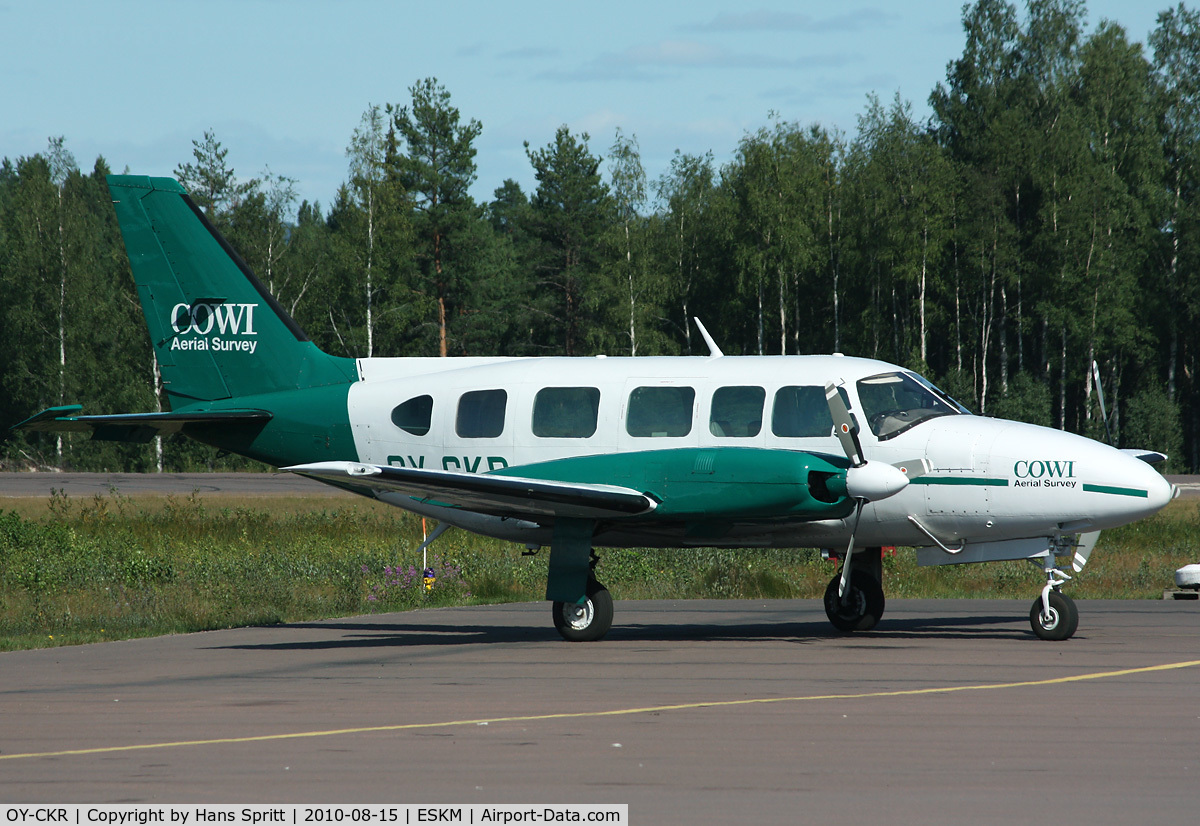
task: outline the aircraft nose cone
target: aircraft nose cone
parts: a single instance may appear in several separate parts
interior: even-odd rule
[[[1162,508],[1179,494],[1179,490],[1156,470],[1148,465],[1142,472],[1149,471],[1146,480],[1149,504],[1157,510]]]
[[[1121,454],[1120,462],[1116,464],[1115,471],[1111,478],[1111,484],[1098,486],[1100,492],[1114,494],[1114,498],[1123,501],[1126,520],[1131,521],[1149,516],[1164,508],[1178,493],[1177,489],[1152,466],[1132,456]]]

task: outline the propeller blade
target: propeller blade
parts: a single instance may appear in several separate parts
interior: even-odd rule
[[[1097,542],[1101,531],[1093,531],[1079,534],[1075,551],[1072,563],[1073,570],[1077,573],[1081,571],[1086,564]]]
[[[847,457],[850,461],[852,466],[856,468],[866,464],[858,436],[858,429],[851,416],[848,408],[837,388],[831,383],[826,383],[825,388],[828,407],[835,426],[835,432]]]
[[[843,562],[838,594],[842,604],[846,604],[848,600],[847,595],[848,581],[851,568],[851,557],[854,551],[855,538],[861,515],[867,500],[859,498],[857,502],[854,523],[846,553]]]
[[[923,457],[892,464],[899,470],[910,480],[923,476],[929,472],[932,467],[928,460]]]
[[[1103,391],[1100,376],[1100,372],[1097,361],[1093,360],[1092,365],[1092,373],[1097,392],[1100,411],[1105,427],[1107,438],[1107,442],[1110,446],[1114,446],[1112,435],[1109,423]]]

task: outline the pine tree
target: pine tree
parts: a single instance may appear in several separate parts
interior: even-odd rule
[[[538,186],[532,198],[530,233],[537,241],[534,263],[538,287],[534,310],[539,329],[534,341],[542,348],[569,356],[585,354],[602,336],[595,321],[598,308],[615,297],[604,294],[599,279],[602,256],[601,238],[615,220],[615,205],[599,174],[600,159],[589,152],[587,132],[576,138],[565,125],[557,130],[553,141],[542,149],[531,150],[526,142],[526,152],[534,169]]]
[[[450,103],[450,93],[433,78],[427,78],[410,87],[411,105],[402,107],[387,106],[393,126],[388,136],[387,167],[390,175],[409,195],[413,204],[414,249],[420,267],[416,291],[434,300],[437,313],[437,353],[444,357],[449,355],[451,322],[455,313],[465,311],[464,300],[471,262],[465,247],[470,247],[470,227],[482,215],[468,191],[476,176],[474,141],[482,131],[482,125],[474,119],[462,124],[459,110]]]

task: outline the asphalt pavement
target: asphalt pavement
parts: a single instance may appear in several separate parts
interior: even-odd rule
[[[892,600],[878,631],[845,637],[830,629],[819,600],[619,602],[613,631],[600,643],[570,644],[557,637],[544,604],[454,608],[0,654],[0,800],[9,803],[153,802],[166,803],[627,803],[633,823],[1008,824],[1026,822],[1109,824],[1193,822],[1200,797],[1200,618],[1194,601],[1080,601],[1080,631],[1064,644],[1039,641],[1030,631],[1026,601]]]

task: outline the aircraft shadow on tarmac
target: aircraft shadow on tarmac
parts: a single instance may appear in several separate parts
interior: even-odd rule
[[[593,645],[628,642],[700,642],[777,641],[796,644],[806,644],[833,639],[886,642],[896,640],[941,639],[1011,639],[1032,636],[1027,624],[1021,616],[905,617],[882,621],[875,631],[842,635],[824,622],[763,622],[735,625],[692,623],[641,624],[634,622],[614,626],[604,640]],[[342,637],[221,646],[213,649],[272,651],[359,649],[381,647],[412,647],[490,644],[549,643],[561,645],[562,641],[553,627],[470,624],[454,626],[441,624],[335,621],[316,623],[296,623],[277,626],[277,630],[291,632],[308,629],[325,632],[343,631]]]

